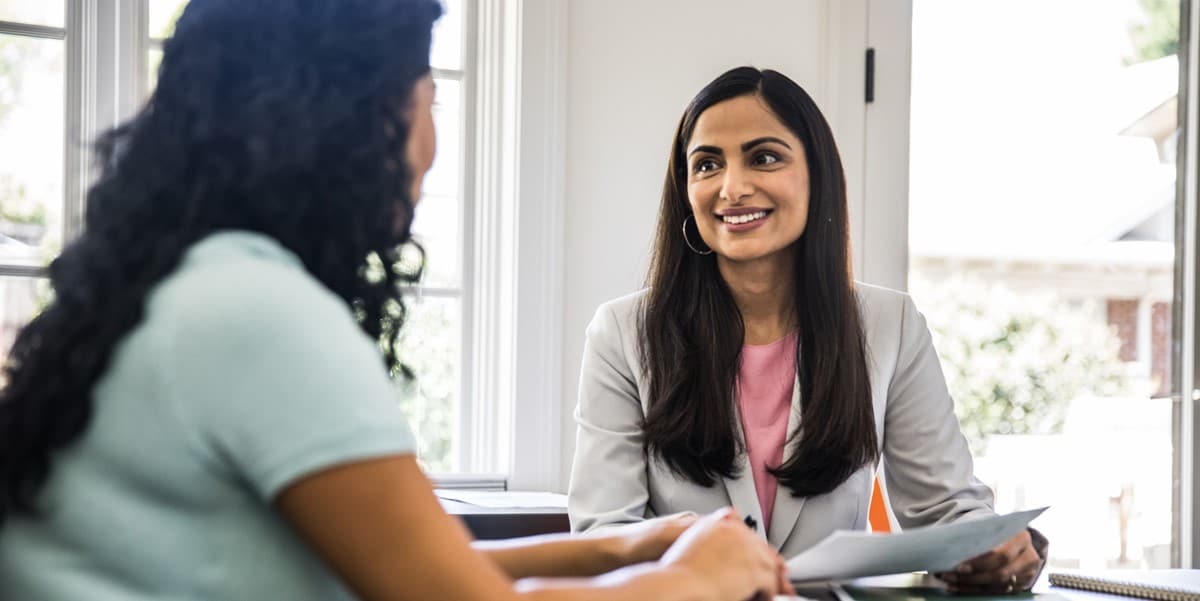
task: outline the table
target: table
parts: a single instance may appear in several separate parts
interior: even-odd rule
[[[566,509],[562,507],[528,508],[501,508],[483,507],[448,499],[440,499],[443,509],[448,513],[461,519],[476,539],[483,540],[503,539],[554,533],[569,532],[570,528]]]

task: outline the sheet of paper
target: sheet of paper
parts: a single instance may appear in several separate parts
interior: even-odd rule
[[[483,491],[436,489],[436,494],[439,498],[457,501],[481,507],[494,508],[566,508],[566,495],[556,493],[515,491]]]
[[[854,531],[836,531],[812,547],[787,561],[789,576],[793,581],[842,579],[920,571],[938,572],[951,569],[961,562],[991,549],[1019,533],[1032,520],[1044,511],[1045,507],[1005,515],[912,529],[893,534],[876,534]]]

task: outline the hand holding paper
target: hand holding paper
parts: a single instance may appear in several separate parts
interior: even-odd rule
[[[878,534],[840,530],[786,562],[792,581],[841,579],[919,571],[939,572],[952,569],[961,562],[991,549],[1019,533],[1036,517],[1044,511],[1045,507],[1011,514],[918,528],[894,534]]]

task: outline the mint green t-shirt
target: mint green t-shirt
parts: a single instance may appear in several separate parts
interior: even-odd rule
[[[94,413],[86,433],[53,461],[50,478],[40,494],[41,517],[11,516],[0,529],[0,599],[7,601],[78,600],[323,600],[350,598],[344,587],[271,506],[280,490],[307,474],[347,462],[414,452],[414,442],[375,345],[357,326],[347,305],[307,273],[297,257],[268,236],[228,230],[193,245],[178,269],[152,290],[143,320],[117,347],[107,372],[94,388]]]

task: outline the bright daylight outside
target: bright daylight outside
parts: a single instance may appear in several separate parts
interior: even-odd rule
[[[994,489],[1000,512],[1050,505],[1037,524],[1050,538],[1052,567],[1107,568],[1170,567],[1172,559],[1173,422],[1171,361],[1174,246],[1178,0],[915,0],[913,14],[910,212],[910,289],[931,327],[962,425],[975,454],[977,474]]]
[[[65,41],[61,40],[0,34],[0,142],[0,204],[0,265],[21,268],[43,265],[61,249],[63,232],[64,98]],[[0,276],[0,348],[6,353],[14,340],[16,332],[48,299],[48,288],[41,279],[17,276]],[[23,0],[0,0],[0,20],[17,21],[33,25],[62,28],[64,24],[64,3]]]

